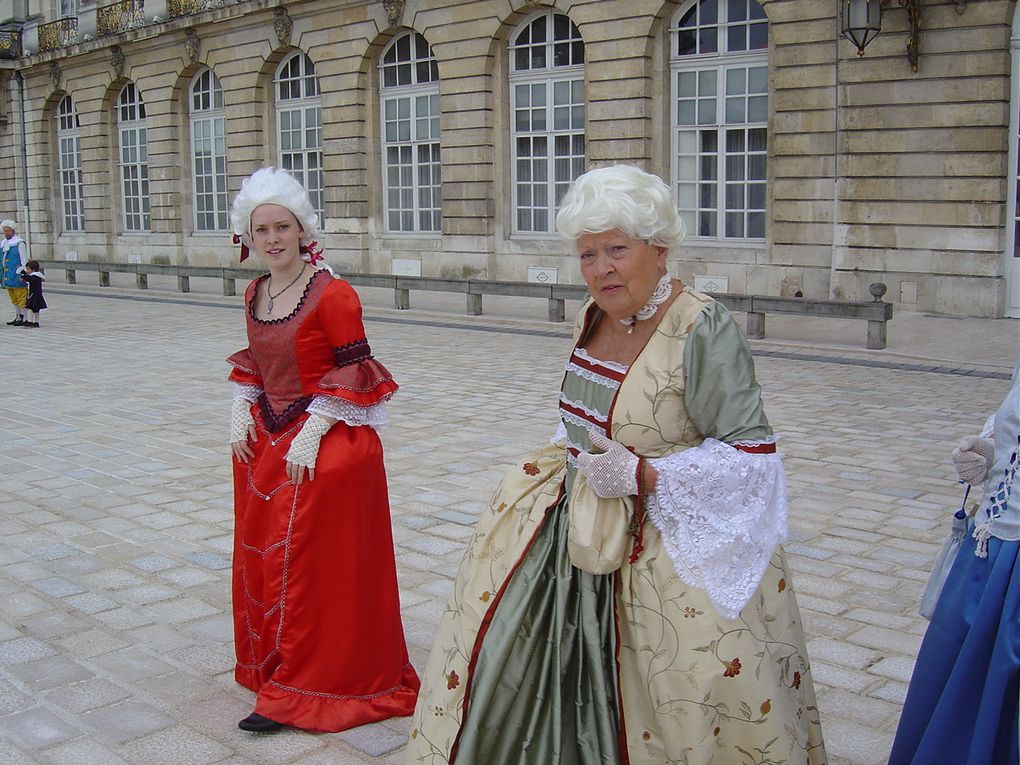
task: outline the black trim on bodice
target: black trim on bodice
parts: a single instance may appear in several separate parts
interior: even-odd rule
[[[261,416],[267,430],[271,433],[277,433],[285,428],[304,413],[313,400],[315,396],[306,396],[296,400],[286,407],[281,414],[276,414],[269,403],[267,395],[263,392],[257,400]]]

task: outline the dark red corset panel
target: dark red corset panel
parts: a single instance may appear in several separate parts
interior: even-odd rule
[[[289,421],[301,414],[315,395],[331,395],[361,406],[371,406],[389,398],[399,388],[387,369],[373,358],[364,331],[360,301],[354,289],[345,281],[334,278],[327,271],[319,270],[310,281],[295,311],[288,316],[268,321],[260,321],[254,317],[254,298],[259,278],[249,284],[245,294],[247,332],[249,347],[227,358],[233,368],[230,374],[231,381],[261,387],[266,393],[260,403],[266,421]]]

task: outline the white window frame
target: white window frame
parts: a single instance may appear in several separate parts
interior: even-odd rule
[[[383,229],[388,234],[416,234],[439,235],[441,228],[441,182],[439,84],[438,66],[431,47],[421,33],[409,32],[396,38],[387,46],[379,60],[381,162],[383,197]]]
[[[322,225],[324,221],[324,196],[321,106],[320,91],[313,63],[307,55],[299,51],[284,59],[278,67],[273,81],[276,118],[278,165],[293,174],[306,188]]]
[[[206,68],[195,75],[188,90],[188,100],[192,178],[194,230],[198,232],[221,232],[229,229],[229,210],[227,182],[226,128],[222,86],[212,69]]]
[[[1005,214],[1005,248],[1003,256],[1005,283],[1004,317],[1020,318],[1020,251],[1018,251],[1020,227],[1020,136],[1020,5],[1014,11],[1010,44],[1011,59],[1009,148],[1008,153],[1008,181]]]
[[[682,5],[672,16],[669,35],[670,71],[671,181],[675,200],[691,241],[758,244],[766,241],[768,210],[768,22],[757,0],[746,0],[744,18],[729,19],[730,3],[725,0],[698,0]],[[693,51],[682,55],[678,51],[680,35],[695,46]],[[681,29],[679,23],[692,11],[695,15],[695,25]],[[702,9],[710,10],[715,3],[716,19],[701,20]],[[736,45],[737,50],[729,50],[731,36],[743,39],[743,47]],[[749,48],[751,39],[765,47]],[[740,145],[727,148],[730,139],[737,143],[738,136]]]
[[[144,101],[136,86],[129,82],[121,90],[115,105],[118,130],[118,160],[121,192],[123,231],[133,233],[147,233],[151,224],[149,193],[147,139],[147,130]]]
[[[80,233],[85,231],[84,203],[81,152],[80,124],[71,95],[65,95],[59,103],[56,112],[56,128],[58,163],[58,171],[63,227],[64,233]]]
[[[564,14],[548,10],[532,14],[513,30],[509,46],[510,140],[512,202],[511,229],[514,236],[546,236],[555,230],[555,217],[559,202],[571,183],[584,172],[586,160],[584,70],[584,43],[575,24]],[[522,41],[523,33],[532,31],[536,21],[544,24],[544,40],[536,43]],[[568,37],[556,39],[557,19],[568,24]],[[529,154],[520,151],[524,143],[531,147]],[[527,59],[525,66],[518,58]],[[562,59],[557,63],[557,52]]]

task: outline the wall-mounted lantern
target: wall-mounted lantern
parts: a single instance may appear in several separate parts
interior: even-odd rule
[[[840,14],[840,33],[855,45],[859,56],[863,56],[865,47],[876,37],[881,30],[882,3],[892,0],[839,0]],[[919,0],[896,0],[900,6],[907,10],[909,28],[906,46],[908,58],[913,72],[918,70],[920,15]],[[966,0],[958,0],[958,11],[960,6]]]
[[[881,29],[881,0],[839,0],[840,8],[840,31],[841,35],[851,41],[857,49],[858,56],[863,56],[865,48],[878,34]]]

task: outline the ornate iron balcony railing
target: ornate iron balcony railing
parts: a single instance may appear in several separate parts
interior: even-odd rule
[[[21,36],[19,31],[0,31],[0,59],[15,59],[21,56]]]
[[[97,8],[97,36],[117,34],[132,29],[143,26],[145,22],[144,11],[144,0],[122,0],[111,4]]]
[[[167,5],[168,16],[172,18],[196,13],[203,9],[204,3],[202,0],[168,0]]]
[[[197,13],[208,10],[220,8],[233,2],[238,2],[241,0],[167,0],[167,15],[171,18]]]
[[[38,26],[38,49],[40,53],[50,51],[77,43],[79,39],[76,17],[70,17]]]

